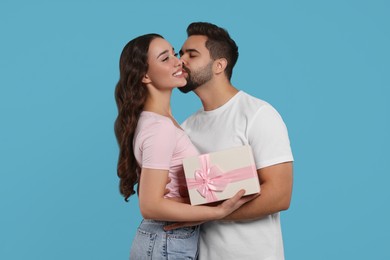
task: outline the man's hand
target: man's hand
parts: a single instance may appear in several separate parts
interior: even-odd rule
[[[165,195],[166,195],[171,191],[167,188],[165,188],[164,196]],[[168,185],[171,181],[171,177],[170,179],[168,176],[166,185]]]
[[[197,222],[177,222],[163,227],[165,228],[162,228],[166,231],[168,231],[184,227],[188,227],[195,226],[205,223],[204,221],[201,221]]]
[[[170,199],[178,202],[190,204],[190,202],[187,187],[185,186],[180,186],[179,189],[179,195],[180,193],[181,197],[170,197],[167,199]],[[166,188],[165,189],[164,195],[167,195],[170,191],[170,189]],[[167,182],[167,186],[171,181],[171,180],[168,176]]]

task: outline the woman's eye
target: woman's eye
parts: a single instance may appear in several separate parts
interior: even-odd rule
[[[163,58],[162,61],[164,62],[168,61],[171,56],[178,57],[178,53],[172,53],[174,54],[170,54]]]

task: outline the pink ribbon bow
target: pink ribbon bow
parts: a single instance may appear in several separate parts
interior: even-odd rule
[[[252,165],[245,167],[225,172],[224,172],[215,165],[210,165],[210,160],[208,154],[203,155],[199,156],[200,163],[202,168],[195,170],[195,178],[187,178],[187,183],[188,189],[195,189],[199,192],[202,197],[206,198],[207,202],[212,202],[218,200],[214,192],[220,192],[224,191],[228,184],[232,182],[235,182],[255,177],[253,170],[255,167]]]

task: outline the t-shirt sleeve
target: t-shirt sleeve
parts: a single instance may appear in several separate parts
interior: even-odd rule
[[[169,170],[173,155],[176,144],[175,135],[175,127],[173,124],[169,124],[169,122],[159,121],[149,126],[144,132],[143,141],[140,148],[142,157],[142,167],[145,168],[160,169]]]
[[[287,128],[280,115],[270,104],[261,106],[248,126],[248,140],[253,150],[255,160],[257,169],[263,168],[269,166],[293,160]]]

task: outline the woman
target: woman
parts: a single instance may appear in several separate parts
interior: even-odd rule
[[[171,114],[170,105],[171,92],[174,88],[186,85],[186,80],[183,74],[182,64],[176,56],[172,47],[162,36],[155,34],[147,34],[134,39],[125,46],[120,57],[120,78],[115,91],[116,102],[118,107],[118,116],[115,123],[115,132],[120,149],[117,172],[120,179],[120,191],[127,201],[129,197],[135,193],[134,186],[138,183],[139,206],[144,219],[139,227],[133,243],[130,255],[130,259],[196,259],[198,242],[199,227],[182,228],[165,232],[163,227],[171,222],[190,221],[199,223],[223,218],[245,203],[250,198],[241,198],[245,191],[241,191],[232,198],[217,206],[192,206],[183,202],[179,193],[179,186],[185,185],[182,163],[182,158],[197,155],[197,151]],[[170,181],[167,187],[168,177]]]

